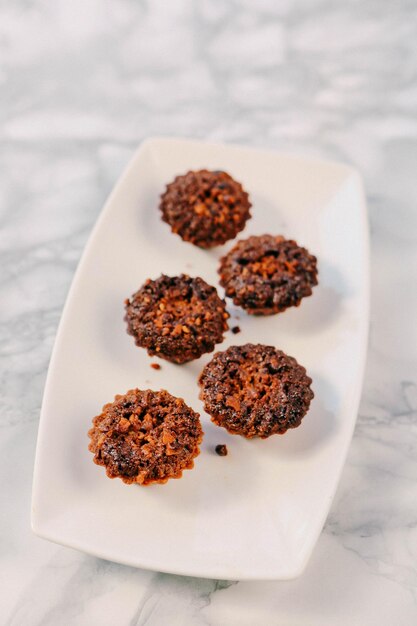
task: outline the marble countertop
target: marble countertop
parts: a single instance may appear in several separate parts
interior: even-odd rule
[[[417,4],[411,0],[347,0],[341,2],[330,0],[123,0],[106,4],[97,0],[20,0],[0,5],[0,266],[1,378],[0,481],[1,487],[0,622],[12,626],[117,626],[243,625],[310,626],[410,626],[417,623],[417,146]],[[363,173],[368,196],[372,242],[372,299],[370,343],[363,395],[356,430],[335,501],[305,575],[292,582],[236,583],[188,578],[143,571],[103,561],[39,539],[30,530],[31,481],[41,398],[50,354],[63,304],[82,249],[109,191],[138,143],[152,134],[207,138],[316,155],[351,163]]]

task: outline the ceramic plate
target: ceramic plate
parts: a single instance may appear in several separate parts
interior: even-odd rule
[[[302,573],[321,530],[333,498],[355,424],[365,362],[368,321],[368,239],[366,209],[360,177],[352,168],[336,163],[233,146],[156,137],[143,143],[120,179],[103,210],[78,267],[62,317],[48,373],[41,415],[34,476],[32,519],[33,531],[44,538],[105,558],[134,566],[173,573],[225,579],[290,579]],[[299,307],[271,317],[252,317],[228,304],[232,323],[240,326],[241,334],[229,334],[219,349],[248,342],[272,344],[298,359],[312,377],[315,399],[301,427],[267,440],[248,440],[232,435],[211,423],[198,398],[197,378],[210,355],[180,367],[161,360],[162,369],[155,372],[145,350],[137,348],[125,329],[123,303],[148,277],[185,272],[217,285],[217,260],[233,243],[208,251],[201,250],[173,235],[160,218],[158,201],[165,184],[178,174],[198,168],[224,169],[241,182],[251,195],[253,216],[241,236],[270,233],[292,237],[318,256],[320,285]],[[205,437],[193,470],[184,472],[182,479],[148,487],[130,486],[106,477],[104,469],[95,465],[87,448],[91,420],[114,395],[135,387],[169,390],[201,413]],[[215,444],[226,444],[230,453],[225,458],[214,454]]]

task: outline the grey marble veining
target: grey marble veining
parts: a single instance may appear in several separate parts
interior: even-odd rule
[[[230,625],[325,626],[329,624],[407,626],[417,623],[417,143],[417,4],[412,0],[279,0],[122,0],[110,3],[93,0],[20,0],[0,3],[0,356],[1,360],[0,463],[1,499],[0,534],[0,622],[12,626],[128,625],[135,626]],[[48,362],[60,314],[77,263],[92,226],[112,186],[139,141],[155,133],[223,140],[334,158],[356,165],[364,176],[369,205],[372,240],[372,303],[370,345],[362,402],[355,434],[334,504],[309,566],[300,580],[282,583],[231,583],[171,576],[123,567],[45,542],[31,534],[29,523],[31,482],[39,411]]]

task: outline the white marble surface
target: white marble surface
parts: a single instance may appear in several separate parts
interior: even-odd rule
[[[0,622],[11,626],[178,625],[377,626],[411,626],[417,623],[417,137],[417,4],[412,0],[279,0],[122,0],[105,3],[99,0],[16,0],[0,4],[0,246],[1,384],[0,475],[1,486],[0,533]],[[372,304],[370,346],[363,396],[355,434],[334,505],[308,568],[299,580],[282,583],[228,583],[145,572],[107,562],[37,539],[29,526],[31,483],[39,410],[48,362],[61,310],[82,248],[105,199],[132,151],[142,139],[155,133],[224,140],[319,155],[354,163],[363,173],[368,195],[372,236]]]

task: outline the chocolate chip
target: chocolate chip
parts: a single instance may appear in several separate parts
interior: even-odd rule
[[[216,454],[220,456],[225,456],[229,453],[228,452],[226,445],[222,444],[218,444],[217,446],[216,444],[215,450]]]

